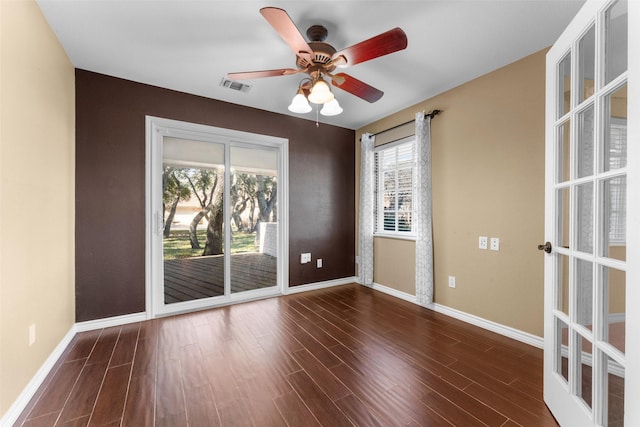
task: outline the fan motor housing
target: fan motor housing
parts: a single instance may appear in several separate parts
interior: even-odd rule
[[[309,42],[309,47],[311,47],[313,51],[313,54],[311,58],[311,62],[306,58],[298,56],[296,62],[297,66],[301,69],[305,69],[311,66],[316,65],[322,65],[326,64],[331,61],[332,57],[336,53],[336,49],[332,46],[327,43],[321,42]],[[335,65],[327,68],[327,71],[331,71],[335,69]]]
[[[307,29],[306,33],[309,40],[308,46],[314,51],[310,61],[306,58],[297,56],[296,63],[300,69],[307,69],[310,67],[319,66],[329,72],[334,70],[336,66],[324,67],[325,64],[329,63],[336,52],[335,48],[329,44],[324,42],[328,34],[327,29],[321,25],[313,25]]]

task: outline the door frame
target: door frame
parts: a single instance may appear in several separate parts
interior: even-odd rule
[[[628,58],[627,81],[628,92],[627,149],[627,245],[626,272],[626,303],[625,395],[624,414],[625,425],[640,425],[640,406],[634,403],[640,401],[640,312],[633,302],[640,301],[640,92],[640,2],[630,0],[628,4]],[[553,187],[555,182],[554,139],[555,108],[550,103],[555,102],[556,82],[555,72],[547,70],[547,82],[553,82],[553,89],[547,89],[546,119],[545,190],[545,241],[554,241],[556,217]],[[568,405],[574,403],[547,391],[547,366],[553,366],[553,354],[547,350],[547,341],[556,334],[549,310],[553,310],[553,287],[549,285],[555,278],[556,256],[545,255],[545,303],[544,326],[545,340],[545,402],[553,401]],[[610,1],[598,1],[588,0],[573,20],[587,22],[610,5]],[[564,32],[556,43],[567,45],[574,39],[573,34]],[[578,420],[568,420],[566,426]]]
[[[640,2],[634,0],[628,2],[629,23],[628,40],[628,116],[633,119],[627,121],[627,150],[628,156],[627,175],[629,184],[635,191],[635,197],[631,197],[633,190],[627,192],[627,236],[640,236],[640,58]],[[627,365],[625,381],[625,424],[629,426],[640,424],[640,394],[640,310],[635,305],[640,299],[640,243],[637,238],[627,246],[627,283],[631,284],[627,289],[626,312],[626,337],[637,337],[633,339],[626,339],[626,349]]]
[[[288,288],[288,256],[289,250],[288,225],[288,139],[157,117],[146,115],[145,120],[146,131],[145,144],[145,303],[147,319],[216,307],[284,294]],[[163,271],[158,260],[162,259],[163,253],[158,248],[162,240],[161,230],[163,221],[162,211],[153,206],[158,196],[153,194],[161,187],[162,153],[161,140],[158,136],[175,136],[205,140],[225,145],[225,162],[229,161],[229,147],[234,146],[259,146],[278,149],[278,238],[277,281],[276,286],[262,289],[179,303],[169,310],[164,303],[163,294],[160,295],[158,282],[163,279]],[[225,167],[225,180],[224,224],[230,224],[230,213],[227,205],[229,188],[228,175]],[[225,247],[229,247],[229,233],[225,233]],[[228,270],[229,260],[225,260],[225,271]],[[225,293],[229,286],[225,285]]]

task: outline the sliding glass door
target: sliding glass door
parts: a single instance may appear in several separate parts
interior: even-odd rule
[[[199,309],[282,293],[285,274],[283,234],[286,218],[281,212],[283,190],[286,186],[282,171],[286,158],[286,141],[282,139],[148,117],[148,232],[148,296],[152,304],[148,308],[153,316]]]
[[[162,218],[163,268],[164,278],[163,285],[164,305],[225,295],[224,240],[225,229],[223,204],[225,189],[224,181],[225,169],[224,155],[225,145],[214,142],[164,136],[162,140],[163,161],[162,168]]]
[[[231,180],[229,209],[231,213],[230,236],[230,244],[232,252],[230,268],[231,292],[237,293],[276,286],[276,278],[278,250],[278,184],[277,151],[267,148],[231,146],[230,151]]]

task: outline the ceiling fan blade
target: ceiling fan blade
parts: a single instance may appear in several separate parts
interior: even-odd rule
[[[261,78],[268,77],[289,75],[296,74],[303,71],[303,70],[288,68],[284,69],[268,70],[258,71],[242,72],[228,73],[227,75],[229,79],[234,80],[239,80]]]
[[[375,102],[383,96],[383,92],[345,73],[339,73],[331,76],[333,85],[371,103]]]
[[[265,7],[259,10],[264,17],[280,35],[286,43],[287,43],[297,56],[305,57],[309,60],[313,52],[313,51],[308,44],[285,10],[273,7]]]
[[[406,35],[402,29],[397,28],[388,31],[344,49],[335,53],[332,58],[336,65],[346,65],[350,66],[392,53],[406,48],[408,43]],[[341,64],[341,56],[346,60],[346,64]]]

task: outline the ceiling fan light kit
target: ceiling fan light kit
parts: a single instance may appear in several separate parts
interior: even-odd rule
[[[333,100],[334,96],[330,89],[328,84],[320,77],[313,85],[310,92],[308,96],[308,100],[315,104],[324,104],[329,102]]]
[[[320,110],[320,114],[324,115],[325,116],[334,116],[339,114],[343,112],[343,110],[336,99],[334,97],[334,99],[324,104],[323,108]]]
[[[248,79],[306,73],[309,77],[303,80],[304,84],[300,84],[297,93],[288,108],[291,112],[303,114],[313,110],[308,102],[323,104],[321,114],[328,116],[340,114],[343,110],[336,99],[324,77],[330,78],[332,85],[371,103],[375,102],[382,97],[383,92],[345,73],[331,74],[338,67],[343,68],[380,57],[406,48],[408,43],[405,33],[398,27],[339,51],[324,41],[327,36],[327,29],[320,25],[313,25],[307,31],[309,42],[305,40],[285,10],[273,7],[266,7],[259,10],[263,16],[295,53],[297,69],[291,68],[247,72],[229,73],[228,77],[233,80]]]
[[[298,93],[294,97],[291,103],[288,107],[288,110],[295,113],[303,114],[312,111],[312,107],[309,104],[301,88],[299,88]]]

